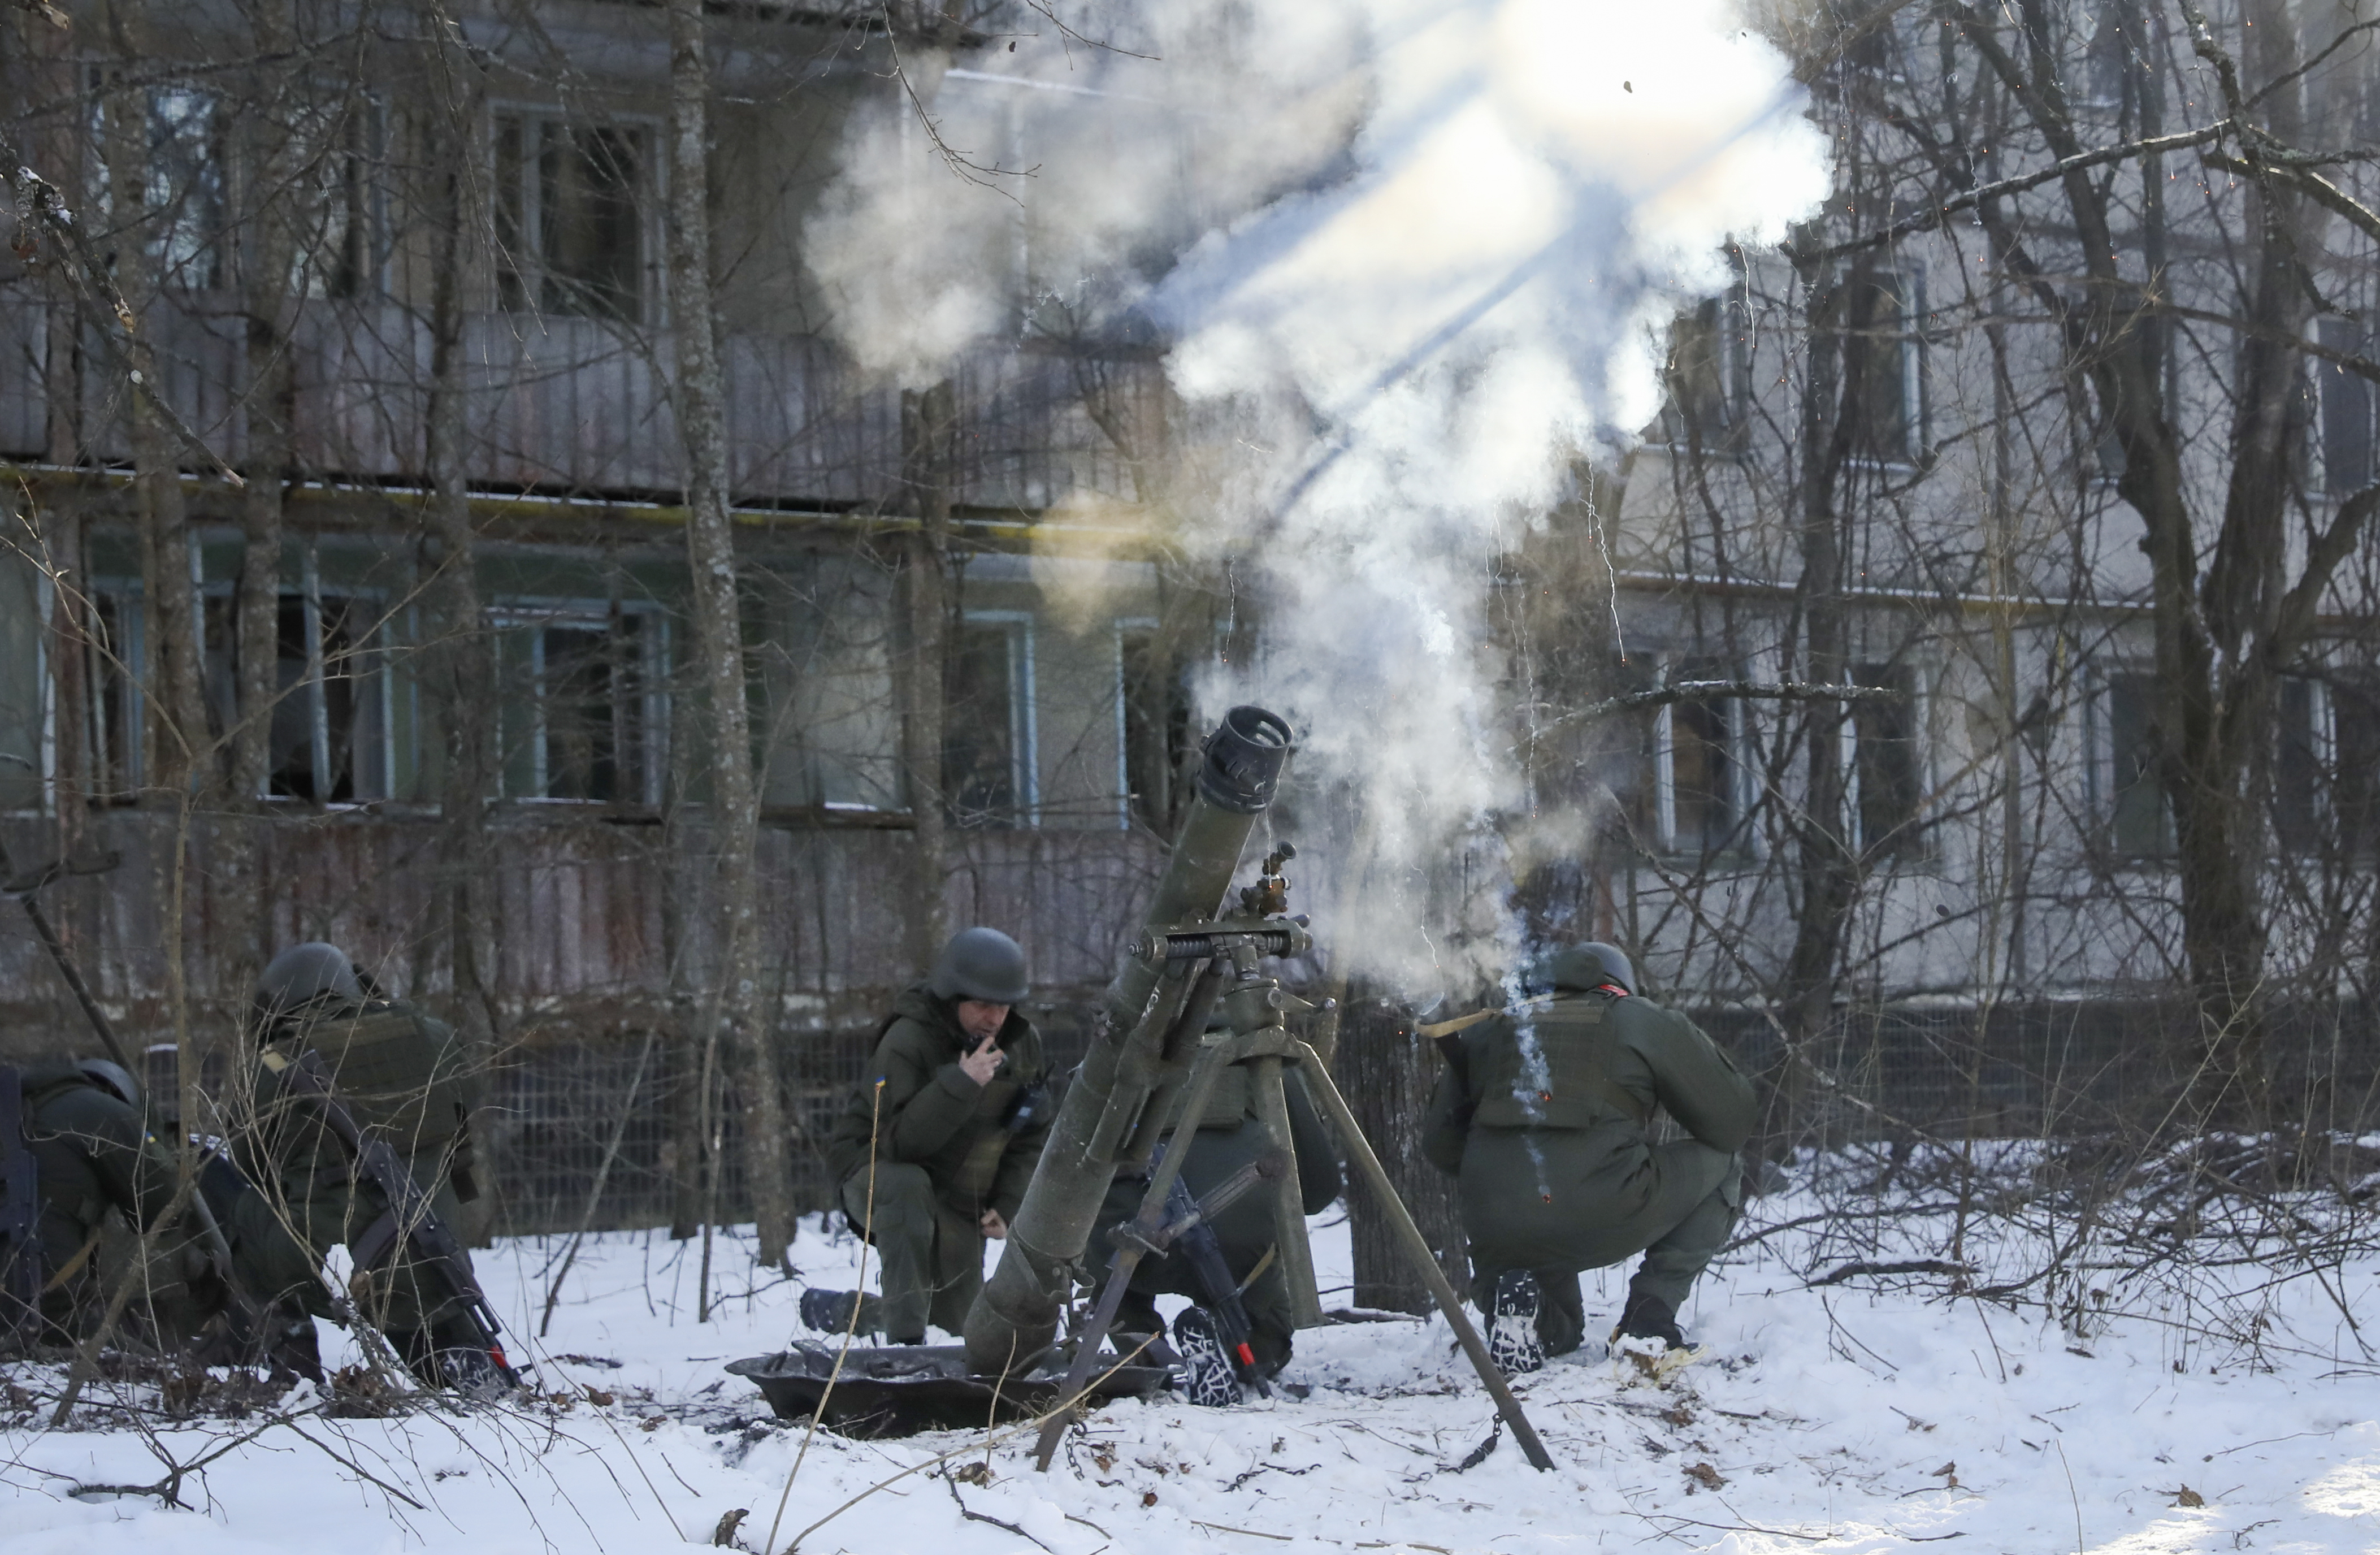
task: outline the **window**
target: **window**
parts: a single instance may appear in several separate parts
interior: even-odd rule
[[[1162,649],[1154,623],[1132,622],[1119,627],[1119,779],[1126,800],[1125,821],[1136,820],[1164,838],[1172,836],[1179,779],[1192,740],[1191,702],[1180,664]]]
[[[892,573],[860,556],[823,555],[785,561],[757,575],[749,588],[769,604],[773,624],[756,651],[771,718],[763,800],[771,806],[892,811],[903,808],[900,699],[893,654],[897,627]]]
[[[1744,447],[1749,395],[1749,361],[1742,331],[1748,302],[1741,281],[1723,298],[1708,298],[1674,320],[1665,376],[1669,397],[1663,413],[1662,434],[1672,444],[1733,455]]]
[[[2135,39],[2143,30],[2143,19],[2134,0],[2090,0],[2083,24],[2086,32],[2080,94],[2084,101],[2104,107],[2121,107],[2130,95],[2140,50]]]
[[[2121,672],[2107,677],[2099,698],[2104,734],[2105,808],[2112,844],[2119,855],[2132,857],[2165,856],[2173,851],[2172,828],[2156,771],[2157,737],[2155,723],[2155,684],[2151,675]]]
[[[2293,676],[2280,679],[2277,702],[2278,731],[2271,784],[2275,842],[2282,852],[2292,854],[2313,854],[2320,849],[2325,809],[2323,790],[2330,741],[2327,688],[2310,679]]]
[[[2331,812],[2342,855],[2350,857],[2368,857],[2380,849],[2380,683],[2362,677],[2332,680],[2325,688],[2330,714],[2330,741],[2336,778],[2331,789]]]
[[[30,555],[8,542],[0,542],[0,809],[37,807],[42,801],[44,773],[44,726],[48,698],[44,620],[49,587]]]
[[[500,307],[509,310],[637,322],[646,320],[648,164],[646,133],[637,127],[591,125],[506,113],[495,119],[495,192]]]
[[[383,289],[388,251],[385,120],[381,103],[367,99],[329,101],[313,119],[298,127],[313,187],[300,213],[292,288],[300,297],[347,298],[376,295]]]
[[[1035,730],[1033,641],[1030,617],[1021,612],[970,612],[951,634],[946,662],[943,767],[943,798],[953,823],[962,826],[1031,826],[1038,823]]]
[[[278,609],[277,698],[272,709],[268,790],[271,796],[333,804],[386,797],[391,793],[389,700],[378,599],[316,592],[282,595]]]
[[[1656,832],[1665,850],[1690,856],[1714,854],[1730,846],[1741,814],[1738,739],[1739,703],[1732,699],[1681,701],[1658,710],[1655,723]],[[1670,683],[1738,679],[1734,667],[1720,661],[1690,659],[1677,662]]]
[[[659,804],[667,711],[663,690],[666,659],[665,627],[657,611],[614,607],[499,617],[500,652],[507,686],[501,716],[504,790],[510,796],[539,800],[634,805]]]
[[[145,119],[139,131],[144,162],[139,173],[151,225],[146,246],[165,285],[190,290],[214,289],[225,284],[224,258],[226,225],[225,146],[214,95],[183,87],[157,87],[147,91]],[[103,153],[115,141],[102,100],[95,96],[92,128]],[[102,205],[112,210],[118,188],[112,176],[102,183]]]
[[[1845,285],[1845,334],[1842,363],[1845,395],[1841,413],[1852,420],[1852,447],[1858,456],[1883,464],[1906,464],[1918,457],[1924,443],[1923,346],[1916,332],[1922,310],[1922,288],[1912,272],[1888,269],[1855,271]]]
[[[140,678],[145,646],[142,601],[138,583],[100,583],[89,589],[90,609],[86,618],[87,685],[92,689],[86,708],[91,764],[91,783],[93,795],[128,801],[137,792],[144,778],[145,700]]]
[[[2317,359],[2314,369],[2319,387],[2324,484],[2330,495],[2345,496],[2371,483],[2375,476],[2374,395],[2372,383],[2342,366]],[[2319,322],[2319,338],[2322,345],[2344,352],[2368,354],[2374,340],[2367,326],[2343,320],[2326,318]]]
[[[1923,759],[1918,738],[1923,711],[1916,695],[1917,676],[1908,666],[1865,662],[1853,667],[1854,684],[1899,691],[1895,699],[1864,699],[1852,703],[1853,810],[1857,820],[1859,847],[1871,856],[1911,859],[1925,852],[1925,834],[1919,823],[1925,791]]]

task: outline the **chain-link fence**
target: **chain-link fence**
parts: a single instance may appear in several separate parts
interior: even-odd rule
[[[1696,1018],[1769,1088],[1769,1135],[1804,1144],[1919,1130],[1941,1137],[2076,1136],[2154,1123],[2175,1095],[2189,1009],[2168,1002],[2009,1002],[1991,1009],[1896,1007],[1848,1011],[1809,1051],[1814,1065],[1787,1065],[1773,1023],[1756,1010],[1701,1012]],[[749,1219],[738,1108],[728,1079],[714,1075],[710,1110],[700,1107],[699,1057],[657,1033],[548,1042],[516,1049],[500,1072],[486,1146],[497,1232],[529,1233],[668,1224],[683,1209],[688,1221]],[[2282,1111],[2313,1127],[2359,1130],[2380,1119],[2380,1040],[2366,1011],[2287,1012],[2274,1022],[2270,1070]],[[859,1083],[876,1033],[864,1027],[781,1038],[779,1050],[798,1208],[828,1209],[836,1198],[823,1153],[830,1120]],[[1080,1056],[1090,1011],[1087,1002],[1037,1013],[1053,1073],[1064,1074]],[[715,1188],[702,1173],[706,1136],[721,1169]],[[1381,1139],[1383,1154],[1402,1149],[1402,1142]]]
[[[734,1083],[714,1060],[708,1107],[703,1106],[702,1054],[661,1032],[631,1033],[614,1039],[541,1041],[512,1049],[497,1070],[482,1149],[492,1193],[492,1230],[503,1234],[662,1225],[677,1219],[735,1221],[750,1219],[739,1104]],[[824,1148],[830,1123],[860,1082],[877,1031],[869,1027],[780,1037],[777,1049],[785,1115],[792,1129],[795,1207],[806,1211],[832,1207],[837,1187],[827,1169]],[[1080,1057],[1087,1008],[1063,1005],[1035,1014],[1053,1073],[1065,1073]],[[715,1184],[704,1166],[707,1160],[719,1164]]]

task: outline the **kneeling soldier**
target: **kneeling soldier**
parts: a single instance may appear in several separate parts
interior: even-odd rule
[[[1438,1039],[1449,1063],[1428,1110],[1422,1147],[1432,1163],[1458,1178],[1459,1208],[1470,1244],[1475,1302],[1491,1318],[1490,1352],[1508,1373],[1531,1370],[1582,1343],[1585,1319],[1576,1274],[1645,1253],[1614,1336],[1685,1344],[1675,1318],[1693,1282],[1725,1241],[1741,1199],[1741,1150],[1755,1122],[1755,1089],[1710,1039],[1684,1016],[1633,995],[1633,974],[1625,955],[1610,945],[1588,942],[1556,954],[1547,967],[1552,991]],[[1693,1137],[1651,1145],[1644,1129],[1658,1104]]]
[[[398,1169],[425,1197],[429,1215],[450,1233],[459,1220],[459,1204],[477,1197],[470,1121],[484,1100],[480,1082],[453,1028],[402,1002],[385,1000],[368,989],[339,948],[319,942],[296,945],[273,957],[252,993],[260,1065],[254,1075],[253,1124],[237,1143],[242,1167],[263,1194],[256,1212],[284,1221],[302,1238],[287,1240],[290,1256],[262,1274],[261,1297],[299,1304],[317,1316],[342,1317],[315,1275],[329,1246],[345,1243],[353,1254],[402,1212],[338,1136],[298,1072],[308,1052],[316,1052],[337,1100],[365,1138],[387,1145]],[[480,1386],[505,1365],[477,1330],[471,1314],[480,1295],[468,1254],[457,1249],[452,1269],[423,1254],[418,1223],[398,1223],[386,1253],[357,1270],[351,1287],[358,1315],[380,1330],[414,1375],[431,1386]]]
[[[928,978],[902,991],[879,1034],[870,1066],[829,1135],[828,1158],[846,1216],[877,1248],[881,1267],[881,1300],[853,1292],[806,1290],[800,1303],[803,1318],[813,1330],[842,1331],[856,1326],[896,1343],[923,1343],[928,1324],[958,1332],[980,1286],[985,1240],[1005,1238],[1048,1136],[1050,1116],[1041,1041],[1031,1022],[1014,1008],[1028,992],[1024,954],[1014,939],[980,926],[953,936]]]

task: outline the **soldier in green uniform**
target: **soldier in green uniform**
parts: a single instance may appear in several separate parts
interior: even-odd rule
[[[262,1192],[255,1213],[279,1220],[298,1233],[285,1257],[260,1274],[260,1296],[298,1302],[318,1316],[339,1316],[315,1272],[331,1245],[355,1245],[390,1208],[381,1187],[355,1170],[347,1151],[283,1071],[310,1049],[319,1052],[334,1080],[336,1092],[366,1136],[383,1139],[431,1198],[432,1209],[450,1230],[458,1223],[460,1204],[477,1197],[470,1123],[483,1103],[483,1087],[453,1028],[406,1003],[377,997],[337,947],[318,942],[293,946],[273,958],[251,998],[261,1063],[254,1073],[253,1118],[237,1143],[243,1169]],[[430,1385],[478,1385],[490,1367],[486,1353],[458,1321],[467,1299],[425,1270],[403,1238],[377,1269],[358,1271],[351,1286],[355,1311],[381,1330],[411,1371]]]
[[[110,1210],[119,1211],[135,1229],[145,1232],[164,1216],[176,1195],[176,1163],[146,1132],[131,1077],[113,1062],[37,1063],[16,1070],[2,1082],[16,1087],[22,1145],[33,1182],[33,1226],[7,1228],[7,1327],[20,1332],[36,1318],[24,1299],[30,1289],[38,1309],[40,1341],[58,1344],[78,1340],[106,1299],[93,1277]],[[185,1242],[172,1247],[163,1263],[177,1276],[198,1277],[204,1266],[203,1255]]]
[[[1741,1201],[1742,1148],[1755,1124],[1755,1092],[1725,1055],[1691,1020],[1633,995],[1633,969],[1616,947],[1588,942],[1555,954],[1544,968],[1552,991],[1438,1038],[1448,1063],[1428,1110],[1422,1148],[1432,1163],[1458,1178],[1458,1203],[1471,1247],[1474,1300],[1491,1318],[1490,1351],[1507,1372],[1530,1371],[1581,1344],[1585,1325],[1577,1273],[1644,1254],[1614,1336],[1684,1345],[1675,1317],[1693,1282],[1724,1242]],[[1645,1129],[1658,1105],[1692,1136],[1655,1146]]]
[[[30,1065],[0,1076],[16,1089],[24,1155],[35,1182],[36,1221],[26,1235],[8,1227],[0,1257],[27,1263],[0,1282],[6,1328],[21,1332],[33,1318],[21,1296],[28,1287],[37,1294],[38,1342],[60,1343],[83,1338],[109,1300],[111,1282],[95,1276],[106,1257],[141,1255],[107,1232],[112,1210],[136,1233],[149,1233],[174,1206],[178,1163],[146,1127],[137,1085],[122,1067],[105,1059]],[[257,1358],[317,1378],[310,1319],[286,1312],[236,1314],[232,1292],[195,1209],[187,1208],[150,1250],[137,1309],[147,1319],[143,1331],[163,1348],[185,1350],[207,1364],[245,1364]],[[200,1180],[211,1208],[222,1218],[232,1259],[228,1277],[252,1288],[261,1268],[287,1260],[290,1240],[271,1220],[247,1212],[240,1230],[228,1223],[232,1210],[252,1210],[253,1193],[218,1160]]]
[[[1193,1369],[1185,1391],[1194,1402],[1234,1403],[1239,1392],[1206,1305],[1210,1299],[1186,1254],[1178,1247],[1160,1257],[1144,1257],[1135,1269],[1113,1324],[1121,1351],[1132,1351],[1138,1337],[1164,1331],[1154,1297],[1165,1294],[1190,1295],[1195,1304],[1175,1318],[1173,1344]],[[1226,1067],[1196,1127],[1180,1176],[1194,1199],[1264,1154],[1269,1144],[1257,1112],[1246,1064]],[[1343,1177],[1332,1137],[1315,1110],[1297,1065],[1284,1068],[1282,1087],[1304,1210],[1309,1216],[1327,1209],[1340,1195]],[[1292,1358],[1293,1329],[1290,1291],[1277,1258],[1256,1278],[1242,1296],[1257,1370],[1269,1379]],[[1275,1223],[1266,1194],[1245,1195],[1210,1222],[1232,1280],[1245,1282],[1272,1250]],[[1111,1247],[1111,1230],[1137,1215],[1147,1188],[1148,1173],[1119,1173],[1109,1191],[1089,1245],[1096,1251]],[[1177,1134],[1167,1135],[1164,1148],[1172,1150]]]
[[[880,1262],[881,1300],[854,1293],[808,1289],[800,1301],[801,1315],[812,1329],[836,1332],[856,1325],[894,1343],[923,1343],[928,1324],[958,1332],[981,1284],[985,1241],[1006,1237],[1048,1136],[1051,1116],[1041,1039],[1032,1024],[1015,1007],[1028,992],[1025,954],[1013,938],[979,926],[961,931],[945,946],[929,978],[901,991],[879,1035],[869,1067],[829,1134],[828,1157],[846,1215],[875,1246]]]

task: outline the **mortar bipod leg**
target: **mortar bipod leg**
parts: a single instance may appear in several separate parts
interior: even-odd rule
[[[1487,1346],[1390,1182],[1346,1102],[1310,1046],[1298,1043],[1310,1090],[1324,1105],[1350,1158],[1366,1177],[1415,1270],[1420,1274],[1529,1462],[1541,1472],[1553,1469],[1553,1462],[1488,1352]]]
[[[1273,1218],[1281,1270],[1290,1298],[1292,1328],[1300,1330],[1321,1327],[1323,1319],[1304,1211],[1299,1172],[1293,1168],[1273,1185]],[[1248,1061],[1256,1107],[1270,1146],[1296,1157],[1284,1098],[1285,1064],[1280,1056],[1262,1055]]]
[[[1115,1248],[1106,1286],[1089,1321],[1074,1337],[1075,1355],[1058,1394],[1058,1402],[1044,1421],[1036,1446],[1036,1471],[1045,1472],[1098,1365],[1098,1354],[1142,1254],[1141,1247],[1128,1240]],[[1184,1125],[1193,1128],[1204,1112],[1230,1053],[1232,1039],[1225,1033],[1203,1034],[1190,1077],[1182,1090],[1173,1124],[1177,1143],[1166,1148],[1154,1169],[1134,1223],[1145,1235],[1162,1228],[1168,1195],[1188,1155],[1188,1141],[1179,1138]]]

